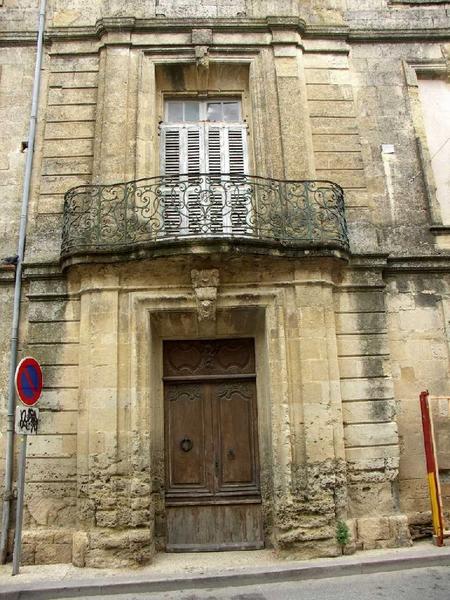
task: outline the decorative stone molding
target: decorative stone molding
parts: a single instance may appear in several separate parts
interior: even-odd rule
[[[209,65],[208,46],[195,46],[195,56],[196,60],[197,68],[202,69],[208,69]]]
[[[217,288],[219,284],[219,269],[201,270],[192,269],[191,272],[191,277],[193,288],[196,298],[199,321],[215,321],[216,313]]]

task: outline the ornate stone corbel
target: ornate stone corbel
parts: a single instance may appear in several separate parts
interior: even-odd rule
[[[195,56],[197,68],[207,70],[209,67],[208,46],[195,46]]]
[[[198,316],[199,321],[215,321],[216,315],[216,310],[217,290],[219,283],[219,273],[218,269],[200,270],[193,269],[191,272],[191,278],[194,292],[196,297]]]

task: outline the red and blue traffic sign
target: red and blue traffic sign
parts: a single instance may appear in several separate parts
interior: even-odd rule
[[[40,364],[33,358],[27,357],[22,359],[17,367],[15,376],[16,390],[21,401],[28,406],[32,406],[36,404],[41,394],[43,383],[42,370]]]

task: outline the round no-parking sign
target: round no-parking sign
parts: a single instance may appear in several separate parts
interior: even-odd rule
[[[21,401],[28,406],[34,406],[38,401],[42,391],[43,380],[41,367],[35,359],[30,357],[26,357],[20,361],[17,367],[15,377],[16,390]]]

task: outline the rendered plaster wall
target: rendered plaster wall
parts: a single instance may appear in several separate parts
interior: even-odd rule
[[[450,175],[448,167],[450,163],[450,84],[442,79],[426,79],[422,77],[418,79],[419,87],[419,93],[422,107],[431,165],[436,186],[436,195],[440,208],[443,223],[447,225],[450,223]]]

